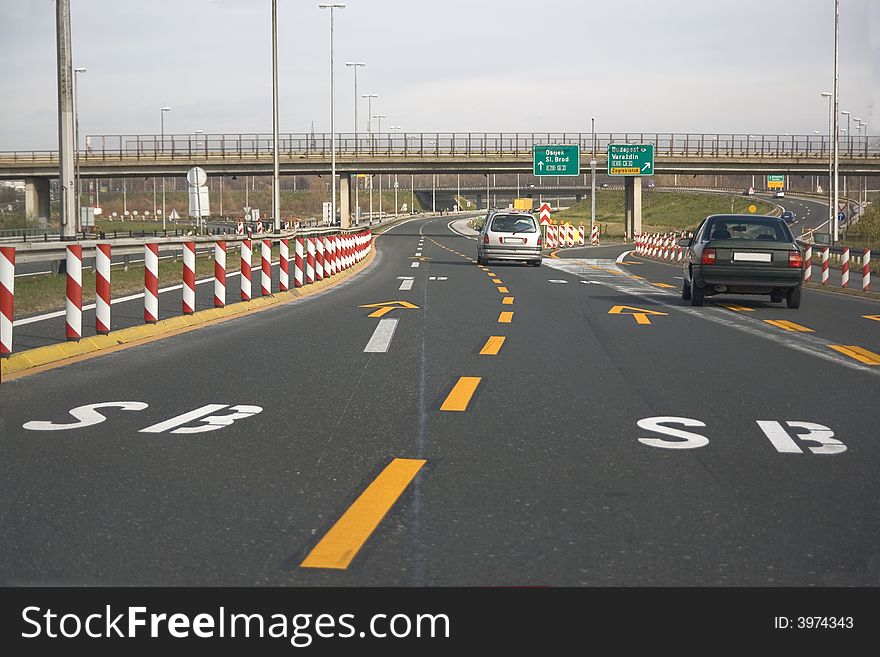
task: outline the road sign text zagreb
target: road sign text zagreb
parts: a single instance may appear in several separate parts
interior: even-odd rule
[[[533,147],[533,175],[538,176],[546,175],[563,176],[574,176],[579,175],[579,145],[543,145]]]
[[[611,176],[625,176],[654,175],[654,144],[608,144],[607,173]]]

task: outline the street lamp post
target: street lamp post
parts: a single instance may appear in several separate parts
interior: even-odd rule
[[[164,155],[164,114],[172,109],[167,106],[160,108],[160,136],[161,140],[160,145],[160,150]],[[166,215],[165,192],[165,178],[163,175],[162,180],[162,209],[163,231],[166,227]]]
[[[839,134],[839,0],[835,0],[834,39],[834,73],[833,96],[833,174],[834,178],[833,201],[831,210],[832,220],[832,243],[836,243],[839,238],[839,225],[837,212],[839,195],[839,146],[838,142]]]
[[[77,74],[86,72],[88,70],[84,67],[78,67],[73,69],[74,75],[73,79],[72,90],[74,109],[74,120],[75,160],[74,165],[76,189],[76,222],[77,230],[81,229],[81,182],[79,170],[79,153],[80,149],[79,134],[78,112],[77,89]]]
[[[833,197],[833,148],[831,143],[834,139],[833,134],[832,97],[832,92],[821,92],[820,96],[828,99],[828,109],[829,125],[828,129],[829,145],[828,175],[829,179],[828,183],[829,205],[829,233],[833,235],[834,231],[833,226],[836,218]]]
[[[335,127],[335,89],[334,66],[334,53],[333,49],[334,35],[334,9],[343,9],[347,6],[343,3],[322,4],[317,5],[322,9],[330,9],[330,89],[331,93],[330,114],[331,148],[331,225],[336,221],[336,150]]]
[[[846,110],[841,110],[840,114],[847,116],[847,126],[845,130],[846,138],[846,142],[849,146],[846,151],[851,155],[851,145],[852,143],[850,130],[851,126],[850,120],[851,118],[851,112]],[[844,176],[843,181],[843,194],[846,198],[847,190],[847,178],[848,177]],[[844,129],[841,129],[842,132]]]
[[[355,151],[356,153],[358,150],[358,104],[357,100],[358,96],[357,89],[357,70],[360,66],[365,68],[366,64],[361,62],[346,62],[346,67],[350,67],[353,69],[354,77],[354,129]]]
[[[379,217],[380,223],[382,220],[382,207],[383,203],[382,196],[382,175],[383,174],[379,173]],[[381,120],[388,117],[386,115],[378,114],[371,117],[378,119],[378,133],[381,147]]]
[[[277,42],[277,0],[272,0],[272,20],[272,79],[273,101],[273,177],[272,200],[272,216],[274,224],[273,228],[276,232],[280,232],[280,176],[279,153],[279,120]]]
[[[591,168],[591,236],[592,234],[592,230],[596,223],[596,172],[597,162],[595,153],[596,149],[595,128],[595,117],[591,117],[591,147],[592,151],[590,164]]]
[[[394,196],[395,204],[394,203],[395,210],[394,212],[395,218],[398,214],[398,177],[396,172],[394,178]],[[389,130],[394,131],[398,131],[402,129],[398,124],[393,126],[389,126]]]

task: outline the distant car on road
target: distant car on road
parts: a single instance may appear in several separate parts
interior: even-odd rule
[[[785,196],[785,194],[783,190],[778,190],[774,195],[775,198],[784,198]]]
[[[798,222],[794,212],[790,210],[786,210],[781,213],[780,217],[786,224],[790,226]]]
[[[682,239],[678,243],[687,249],[683,264],[682,300],[690,300],[693,306],[703,306],[704,297],[723,293],[769,295],[772,302],[786,301],[788,308],[796,308],[800,306],[804,267],[803,253],[785,222],[777,217],[757,215],[711,215],[703,221],[692,239]]]
[[[607,183],[602,183],[601,186],[603,188],[608,188],[609,186],[609,184]]]
[[[529,212],[512,210],[500,210],[489,213],[478,238],[477,258],[478,264],[482,265],[491,260],[523,261],[535,266],[540,266],[542,262],[542,236],[540,228],[533,214]]]
[[[743,195],[746,196],[751,196],[755,194],[755,192],[754,188],[750,187],[749,188],[743,191]]]

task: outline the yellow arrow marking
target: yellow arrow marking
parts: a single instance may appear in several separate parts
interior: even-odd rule
[[[650,325],[651,323],[648,315],[665,316],[668,314],[658,311],[654,311],[635,307],[625,306],[613,306],[608,312],[608,314],[629,314],[633,316],[638,325]]]
[[[867,318],[867,319],[880,322],[880,315],[864,315],[863,318]]]
[[[367,304],[358,306],[362,308],[376,308],[378,309],[371,313],[367,317],[376,318],[381,317],[397,308],[406,309],[415,309],[419,307],[407,301],[390,301],[388,302],[382,302],[371,304]]]

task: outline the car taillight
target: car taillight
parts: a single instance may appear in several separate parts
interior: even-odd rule
[[[803,268],[803,257],[801,251],[789,251],[788,266],[791,268]]]
[[[703,250],[701,257],[701,264],[715,264],[716,260],[716,249],[712,248],[707,248]]]
[[[539,234],[537,238],[537,245],[540,246],[542,245],[542,236]]]
[[[488,234],[484,234],[483,239],[483,244],[489,244],[489,239]]]

